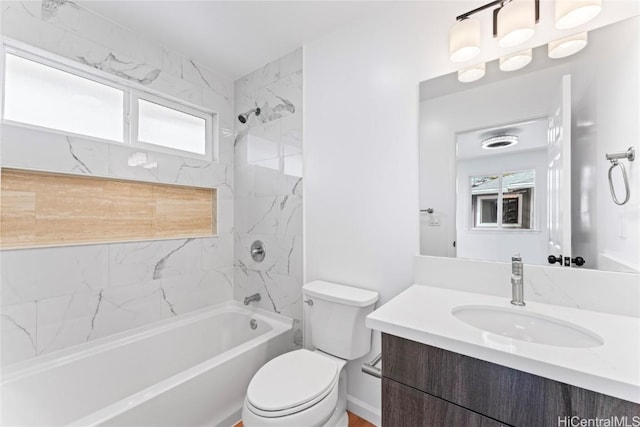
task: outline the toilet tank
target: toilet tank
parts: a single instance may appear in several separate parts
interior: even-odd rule
[[[324,281],[312,281],[303,286],[304,299],[314,301],[307,307],[311,329],[311,342],[317,349],[343,359],[353,360],[365,355],[370,351],[371,343],[371,330],[365,327],[365,317],[373,311],[375,304],[379,297],[378,292]]]

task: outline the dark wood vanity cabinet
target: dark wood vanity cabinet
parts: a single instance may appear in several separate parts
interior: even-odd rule
[[[403,426],[476,426],[480,427],[507,426],[537,427],[554,426],[560,427],[573,425],[569,418],[576,416],[582,419],[611,418],[616,417],[630,426],[640,424],[640,405],[630,402],[495,364],[383,333],[382,340],[383,363],[382,372],[382,422],[384,427]]]

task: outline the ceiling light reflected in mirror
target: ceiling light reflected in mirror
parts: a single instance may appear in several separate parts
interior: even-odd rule
[[[481,63],[462,69],[458,71],[458,81],[465,83],[472,82],[480,79],[485,76],[486,70],[486,63]]]
[[[499,62],[499,66],[500,70],[505,72],[514,71],[520,69],[524,67],[530,63],[532,59],[532,49],[526,49],[521,51],[510,54],[500,58]]]
[[[574,54],[585,48],[588,42],[588,38],[587,31],[551,42],[548,45],[548,56],[553,59],[563,58]]]

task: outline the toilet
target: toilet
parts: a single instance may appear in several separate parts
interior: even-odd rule
[[[300,427],[304,426],[347,427],[348,423],[346,408],[346,370],[343,369],[348,361],[357,359],[369,353],[371,344],[371,331],[365,327],[365,318],[372,311],[379,297],[377,292],[323,281],[314,281],[303,285],[303,295],[310,324],[311,343],[317,350],[300,349],[278,356],[259,369],[249,384],[242,411],[242,419],[245,427],[264,426]]]

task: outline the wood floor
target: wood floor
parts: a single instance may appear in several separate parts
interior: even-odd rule
[[[349,422],[348,426],[351,427],[375,427],[375,425],[362,418],[361,418],[350,412],[348,412]],[[243,423],[241,421],[234,426],[235,427],[243,427]]]
[[[349,420],[349,427],[375,427],[375,425],[362,418],[361,418],[354,414],[350,412],[348,412]]]

